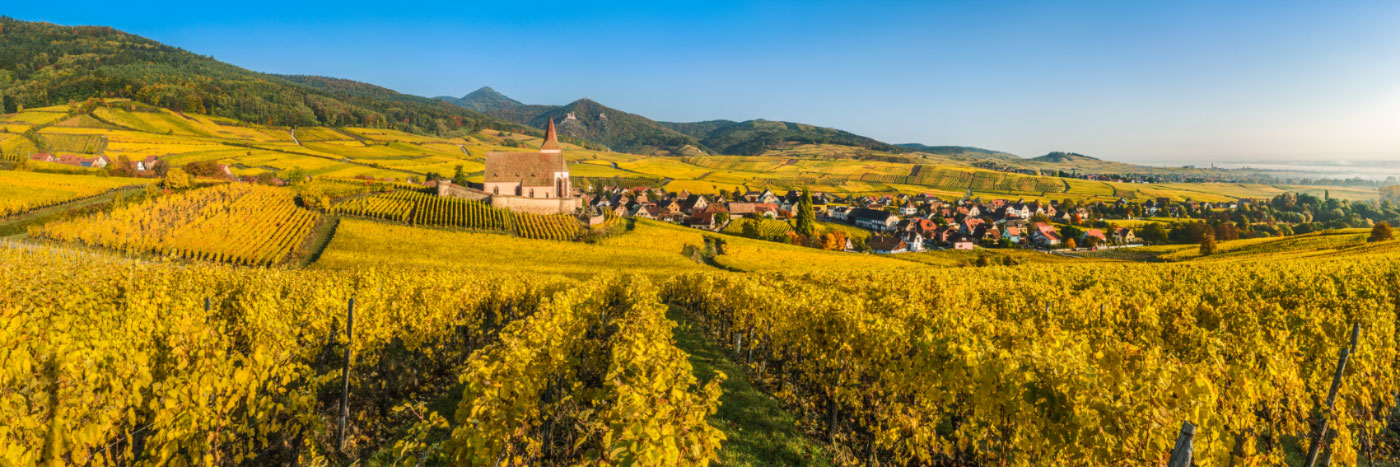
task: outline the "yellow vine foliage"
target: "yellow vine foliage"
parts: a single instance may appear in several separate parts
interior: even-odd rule
[[[429,270],[292,271],[234,267],[204,263],[181,265],[121,260],[98,254],[3,244],[0,249],[0,327],[0,421],[0,464],[187,465],[233,464],[255,459],[310,460],[329,450],[336,423],[332,409],[318,402],[318,393],[339,386],[342,361],[325,359],[350,349],[352,393],[370,402],[389,395],[410,400],[427,397],[418,386],[382,387],[387,356],[397,352],[410,355],[393,360],[423,386],[449,387],[456,377],[437,385],[428,384],[435,374],[457,375],[473,351],[491,341],[498,327],[533,311],[542,299],[568,286],[563,280]],[[369,432],[386,422],[360,401],[350,425],[353,432]],[[353,342],[344,338],[347,303],[353,297],[356,304]]]
[[[565,241],[573,239],[579,230],[579,222],[571,216],[562,214],[544,215],[519,212],[496,208],[479,201],[445,197],[419,192],[402,190],[347,200],[332,208],[332,213],[407,223],[418,226],[458,228],[476,230],[508,232],[523,238]]]
[[[105,213],[31,228],[31,235],[67,242],[73,242],[114,249],[124,253],[170,255],[191,259],[225,262],[246,265],[271,265],[281,260],[301,244],[319,219],[318,213],[296,206],[292,191],[251,184],[227,184],[165,196]]]
[[[1340,350],[1346,347],[1353,324],[1361,325],[1361,339],[1347,369],[1333,426],[1378,431],[1400,388],[1400,264],[1391,253],[1332,260],[1316,259],[1181,265],[1092,265],[985,268],[972,275],[959,270],[927,270],[916,273],[836,273],[774,274],[759,282],[746,275],[689,274],[668,283],[663,294],[731,346],[740,335],[753,346],[752,370],[765,372],[780,381],[779,397],[805,408],[845,446],[863,446],[855,454],[891,460],[899,465],[949,462],[1006,465],[1163,465],[1184,420],[1199,426],[1195,444],[1197,466],[1225,466],[1239,443],[1246,464],[1283,464],[1285,440],[1308,435],[1308,423],[1329,388]],[[1333,460],[1351,465],[1357,457],[1352,442],[1337,442]]]
[[[675,347],[671,334],[673,323],[664,317],[665,307],[657,301],[656,289],[642,276],[609,276],[553,297],[537,314],[512,324],[502,333],[500,342],[473,356],[461,381],[466,385],[451,440],[451,460],[458,465],[527,465],[571,463],[646,465],[706,465],[717,457],[719,445],[725,436],[706,421],[718,409],[722,375],[700,388],[685,353]]]
[[[116,177],[99,177],[79,175],[69,175],[0,170],[0,218],[60,204],[101,195],[118,189],[138,187],[152,183],[157,180]]]

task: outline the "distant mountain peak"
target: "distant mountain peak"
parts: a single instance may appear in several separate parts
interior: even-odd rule
[[[460,106],[480,112],[487,112],[516,109],[525,105],[501,93],[488,86],[484,86],[459,99],[443,99]]]
[[[1072,152],[1054,151],[1042,156],[1030,159],[1031,161],[1055,163],[1069,163],[1087,160],[1098,161],[1101,159],[1081,154]]]
[[[917,143],[906,143],[896,145],[910,150],[954,158],[954,159],[975,161],[982,160],[1014,161],[1021,160],[1019,156],[1005,152],[967,146],[951,146],[945,145],[933,146]]]

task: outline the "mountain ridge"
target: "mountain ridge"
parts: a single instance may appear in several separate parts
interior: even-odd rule
[[[905,152],[904,148],[841,130],[802,123],[758,119],[742,121],[720,119],[697,122],[664,122],[609,107],[585,97],[561,106],[525,104],[500,93],[487,85],[460,98],[440,97],[436,99],[496,117],[542,129],[548,118],[555,118],[562,134],[598,142],[616,150],[653,154],[694,155],[704,153],[739,155],[755,155],[794,144],[834,144],[893,152]]]
[[[522,130],[523,126],[463,108],[442,105],[437,101],[351,80],[300,75],[278,75],[253,71],[106,26],[66,26],[0,17],[0,30],[5,34],[0,49],[0,113],[13,113],[21,106],[30,108],[64,104],[96,97],[122,97],[181,112],[200,113],[254,123],[279,126],[352,125],[387,128],[426,134],[437,134],[483,128]]]

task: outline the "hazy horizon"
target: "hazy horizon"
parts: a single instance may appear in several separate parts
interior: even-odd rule
[[[1400,161],[1400,15],[1400,3],[1311,4],[1302,2],[1127,4],[1096,2],[1046,4],[918,3],[647,3],[602,5],[561,3],[456,3],[383,11],[382,5],[345,3],[330,5],[247,3],[194,6],[156,13],[109,4],[80,2],[62,10],[39,4],[11,5],[4,14],[18,19],[72,25],[106,25],[260,72],[329,76],[362,81],[421,96],[463,95],[485,85],[529,104],[563,104],[586,97],[615,108],[663,121],[772,119],[832,127],[890,142],[982,147],[1030,157],[1069,150],[1105,159],[1139,163],[1207,164],[1211,162]]]

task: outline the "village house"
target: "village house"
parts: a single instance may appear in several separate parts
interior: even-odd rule
[[[899,221],[899,217],[891,213],[885,211],[862,208],[857,208],[848,215],[848,219],[856,226],[877,231],[887,231],[892,230]]]
[[[778,208],[777,204],[767,203],[735,202],[731,202],[728,207],[730,214],[735,217],[743,217],[752,214],[758,215],[763,217],[778,218]]]
[[[1001,237],[1001,231],[993,224],[985,224],[980,226],[973,236],[978,241],[985,241],[991,243],[997,242]]]
[[[847,220],[848,214],[851,210],[851,208],[846,206],[836,206],[827,210],[826,214],[829,219],[843,221]]]
[[[971,237],[967,237],[959,237],[953,240],[952,245],[954,250],[972,250],[976,248],[976,244]]]
[[[141,160],[130,161],[130,167],[132,171],[140,173],[154,170],[156,164],[160,159],[156,156],[149,156]]]
[[[1114,231],[1114,239],[1117,244],[1122,245],[1126,245],[1136,243],[1137,239],[1132,229],[1124,227],[1123,228],[1119,228]]]
[[[1099,229],[1089,229],[1085,230],[1081,238],[1083,240],[1088,240],[1092,238],[1098,242],[1098,245],[1102,245],[1107,243],[1107,238],[1103,231]]]
[[[101,155],[91,158],[87,158],[71,154],[61,154],[56,156],[48,153],[41,152],[30,155],[30,160],[44,162],[48,162],[79,167],[102,169],[109,165],[110,161],[106,157]]]
[[[896,236],[892,236],[874,235],[869,238],[866,243],[874,253],[881,254],[888,254],[905,253],[909,251],[906,242],[902,239]]]
[[[679,203],[682,211],[689,212],[706,209],[710,202],[702,195],[688,195],[690,196],[683,197]]]
[[[894,230],[905,232],[916,232],[927,236],[937,229],[937,225],[931,220],[923,218],[910,218],[899,221]]]
[[[1062,240],[1052,225],[1044,223],[1035,223],[1032,227],[1031,239],[1032,243],[1046,247],[1053,247],[1059,245]]]
[[[909,252],[921,252],[925,250],[925,238],[921,233],[913,231],[907,231],[899,234],[900,238],[905,241],[906,246]]]
[[[1023,234],[1022,227],[1021,227],[1007,223],[1002,231],[1002,238],[1007,240],[1014,245],[1021,243]]]

